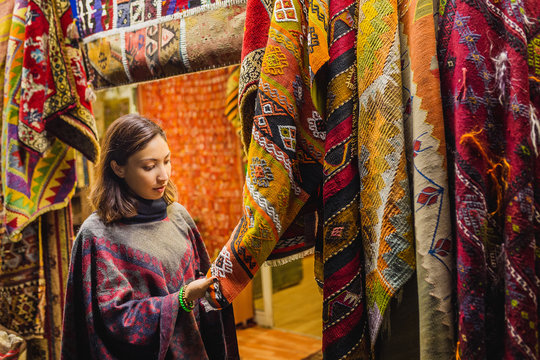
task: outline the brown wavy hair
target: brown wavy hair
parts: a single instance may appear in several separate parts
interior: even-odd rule
[[[102,220],[106,223],[110,223],[120,219],[135,216],[137,204],[136,196],[129,188],[123,179],[117,176],[111,168],[111,161],[115,161],[121,166],[126,165],[129,157],[141,150],[156,136],[160,136],[167,142],[165,133],[160,126],[148,119],[137,114],[128,114],[116,119],[108,128],[104,136],[101,154],[96,169],[96,179],[90,195],[90,200],[94,209]],[[163,197],[167,204],[177,201],[177,190],[173,182],[169,180],[165,189]]]

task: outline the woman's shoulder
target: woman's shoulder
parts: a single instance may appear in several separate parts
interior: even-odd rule
[[[180,218],[184,220],[191,225],[193,222],[193,220],[191,216],[187,210],[184,206],[177,202],[172,202],[168,207],[168,217],[171,218],[176,217]]]
[[[103,231],[106,227],[106,225],[95,211],[90,216],[88,216],[81,226],[78,233],[81,234],[90,234]]]
[[[183,205],[175,201],[168,205],[168,211],[171,212],[176,212],[180,213],[187,212],[187,211]]]
[[[74,241],[73,250],[75,255],[75,251],[79,252],[85,245],[83,244],[91,244],[95,239],[103,237],[106,232],[106,226],[97,214],[94,212],[84,220],[77,232],[76,237]]]

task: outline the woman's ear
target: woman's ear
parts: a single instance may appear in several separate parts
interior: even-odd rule
[[[118,165],[116,161],[114,160],[113,159],[110,163],[110,165],[114,173],[120,178],[124,178],[125,174],[125,170],[123,166]]]

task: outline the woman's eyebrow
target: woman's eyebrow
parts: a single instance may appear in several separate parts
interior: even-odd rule
[[[160,159],[154,158],[143,158],[138,160],[139,162],[148,161],[157,161]],[[170,152],[163,158],[166,158],[170,156],[171,154],[171,152]]]

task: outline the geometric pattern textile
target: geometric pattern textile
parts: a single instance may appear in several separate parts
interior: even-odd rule
[[[66,206],[75,189],[75,182],[74,151],[57,139],[53,141],[49,150],[42,156],[35,152],[28,149],[19,142],[18,133],[23,57],[24,51],[27,4],[26,0],[20,0],[15,3],[12,20],[6,65],[2,130],[1,163],[6,231],[13,241],[20,239],[20,231],[35,219],[45,212]]]
[[[188,74],[139,85],[139,110],[141,114],[156,121],[166,130],[168,143],[171,149],[173,166],[171,179],[177,185],[179,200],[196,220],[197,226],[211,258],[216,258],[218,253],[227,241],[242,214],[242,189],[244,177],[241,155],[241,145],[235,130],[225,115],[227,82],[229,78],[231,67]]]
[[[431,1],[415,0],[399,1],[401,53],[402,103],[404,118],[406,142],[406,151],[410,168],[410,182],[414,215],[413,219],[416,256],[416,279],[418,286],[418,306],[420,337],[420,359],[425,360],[440,358],[448,359],[453,357],[455,349],[452,299],[454,262],[451,220],[450,213],[448,180],[446,166],[446,144],[436,49],[435,28],[433,17],[433,5]]]
[[[14,242],[4,239],[0,245],[1,262],[0,273],[0,324],[17,333],[24,338],[44,337],[45,317],[43,310],[45,290],[43,278],[40,274],[39,220],[24,228],[20,241]]]
[[[322,253],[323,271],[323,354],[328,359],[340,359],[346,357],[357,359],[370,359],[370,344],[366,304],[362,242],[360,230],[360,186],[357,145],[358,137],[358,98],[356,74],[356,52],[355,47],[357,32],[356,2],[351,0],[330,0],[328,6],[329,11],[328,42],[329,59],[328,64],[328,84],[326,108],[327,117],[326,124],[323,195],[324,216]]]
[[[69,270],[69,266],[71,251],[74,239],[71,206],[68,206],[62,209],[49,212],[42,217],[42,270],[45,283],[45,299],[44,310],[46,322],[44,326],[46,352],[51,360],[60,359],[62,322],[63,316],[65,296],[65,292]]]
[[[29,359],[39,359],[54,360],[60,358],[60,337],[63,312],[64,294],[69,266],[69,256],[73,239],[73,232],[71,220],[71,210],[69,206],[63,209],[49,212],[25,228],[22,233],[22,239],[18,242],[4,241],[0,246],[1,261],[0,280],[0,323],[16,331],[26,340]]]
[[[93,85],[97,88],[102,88],[163,78],[175,75],[237,64],[240,60],[245,13],[245,0],[228,0],[224,1],[206,0],[172,0],[156,1],[134,0],[77,0],[78,27],[84,46],[85,59]]]
[[[388,306],[391,300],[413,274],[415,269],[414,237],[409,182],[407,168],[405,128],[402,102],[403,94],[401,67],[401,54],[405,49],[400,48],[398,2],[394,0],[361,0],[359,4],[358,22],[357,53],[359,110],[358,139],[359,167],[361,188],[360,193],[360,211],[362,240],[364,246],[367,307],[371,345],[374,346]]]
[[[450,158],[451,180],[453,187],[456,228],[458,345],[456,355],[462,359],[537,359],[539,355],[538,322],[539,266],[539,195],[538,118],[540,107],[534,70],[539,56],[532,51],[538,42],[540,10],[537,2],[447,0],[441,7],[438,48],[442,91]]]
[[[530,101],[531,105],[530,109],[531,129],[531,135],[534,133],[531,140],[536,156],[535,168],[534,205],[535,233],[536,247],[535,246],[536,256],[536,276],[540,277],[540,252],[537,250],[540,249],[540,155],[539,157],[540,149],[540,27],[537,27],[535,33],[529,31],[528,46],[528,53]]]
[[[266,46],[257,82],[258,87],[251,104],[253,111],[251,134],[247,156],[248,161],[244,187],[243,216],[230,238],[213,264],[209,273],[216,276],[218,280],[210,288],[207,298],[211,306],[220,308],[229,304],[250,281],[263,263],[268,260],[273,264],[280,264],[313,252],[319,215],[315,211],[317,207],[322,179],[322,165],[324,153],[324,123],[315,109],[308,90],[309,78],[307,41],[307,4],[300,1],[279,0],[275,2],[271,18]],[[315,121],[319,126],[310,125],[310,121]],[[259,4],[259,0],[253,0],[252,3]]]
[[[13,11],[15,0],[7,0],[5,1],[0,1],[0,74],[0,86],[3,95],[4,83],[5,67],[8,42],[10,34]],[[0,239],[6,236],[5,216],[4,199],[2,191],[2,180],[0,175]],[[0,130],[2,125],[2,112],[3,100],[0,104]]]
[[[66,35],[68,26],[73,21],[69,0],[55,0],[51,2],[28,1],[28,16],[25,26],[25,35],[18,129],[19,141],[38,153],[42,154],[51,147],[55,137],[80,151],[93,162],[97,158],[99,151],[95,121],[91,111],[91,106],[86,97],[87,81],[78,44],[69,40]]]
[[[274,7],[274,0],[248,0],[246,6],[245,27],[242,45],[241,66],[239,81],[238,100],[239,115],[242,128],[241,133],[241,138],[243,147],[246,154],[248,153],[252,132],[254,108],[261,72],[261,68],[268,40],[272,12]]]
[[[310,89],[312,98],[317,111],[324,117],[326,102],[327,70],[329,57],[328,50],[328,0],[313,0],[310,4],[308,19],[309,32],[308,35],[309,64],[310,78]]]

